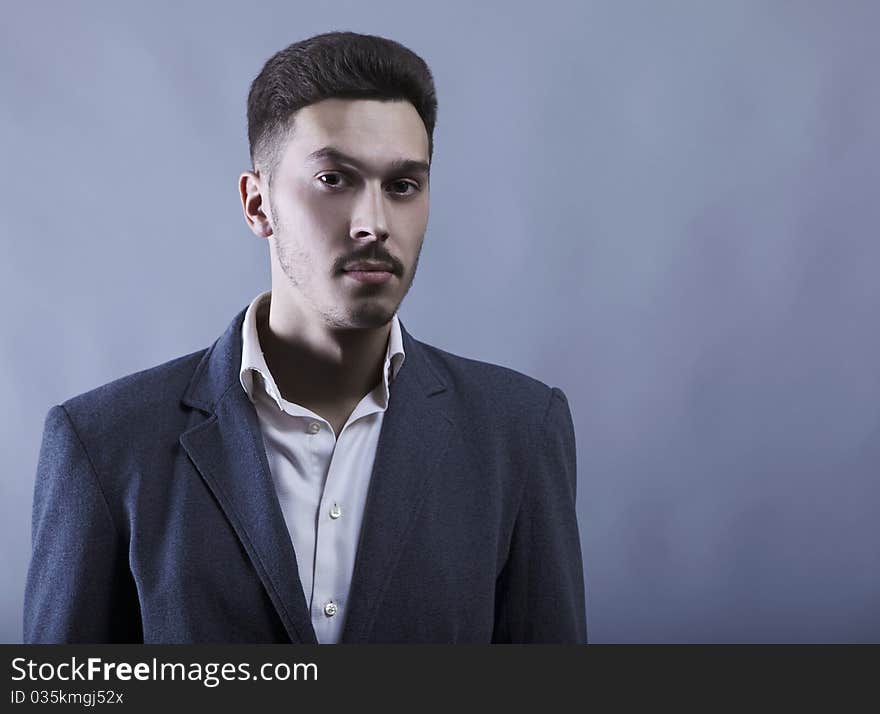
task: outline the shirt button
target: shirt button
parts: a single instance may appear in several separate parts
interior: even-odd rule
[[[314,421],[309,424],[307,431],[311,434],[315,434],[319,432],[321,428],[321,423]]]
[[[324,609],[324,614],[328,617],[333,617],[337,613],[338,609],[337,605],[334,602],[330,601],[325,604]]]
[[[335,503],[330,510],[329,514],[332,520],[338,519],[342,514],[342,509]]]

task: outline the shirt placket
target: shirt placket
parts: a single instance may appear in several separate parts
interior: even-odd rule
[[[330,425],[326,421],[315,421],[309,426],[315,430],[314,424],[320,424],[320,430],[314,433],[315,455],[326,468],[318,503],[316,522],[313,588],[310,606],[310,613],[319,642],[335,642],[343,612],[345,593],[339,592],[340,546],[333,526],[342,515],[342,508],[331,496],[335,491],[334,460],[339,442],[333,435]]]

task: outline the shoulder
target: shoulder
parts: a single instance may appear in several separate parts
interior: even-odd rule
[[[459,427],[460,442],[476,463],[482,463],[486,472],[523,473],[522,469],[556,479],[558,488],[565,488],[573,497],[576,477],[576,447],[574,427],[568,400],[563,390],[517,370],[492,363],[461,356],[422,342],[418,343],[428,368],[445,387],[443,395],[438,395],[439,402],[449,419]]]
[[[179,402],[196,369],[206,352],[206,348],[167,361],[163,363],[119,378],[68,399],[61,404],[77,429],[86,432],[106,431],[109,427],[117,430],[128,425],[132,428],[160,428],[164,423],[175,422],[177,413],[182,420],[186,416]]]
[[[430,368],[442,383],[471,408],[487,407],[495,412],[507,413],[512,412],[545,413],[554,397],[565,399],[563,392],[536,378],[511,368],[488,362],[465,357],[420,341],[419,345]]]

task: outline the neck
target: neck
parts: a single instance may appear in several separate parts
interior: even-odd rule
[[[390,322],[375,328],[340,328],[315,320],[313,315],[303,313],[302,305],[288,300],[273,291],[267,308],[264,302],[257,316],[260,345],[268,366],[284,399],[303,405],[356,402],[373,389],[381,379],[391,328]]]

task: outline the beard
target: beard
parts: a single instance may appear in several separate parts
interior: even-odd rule
[[[350,279],[332,271],[330,267],[316,262],[315,257],[294,242],[276,233],[270,240],[279,266],[288,284],[297,295],[297,301],[310,312],[318,316],[323,323],[336,329],[375,329],[387,325],[393,318],[412,284],[418,264],[418,254],[413,265],[413,273],[405,272],[394,280],[406,281],[402,294],[395,300],[387,289],[379,288],[373,295],[362,291],[360,295],[352,292],[352,287],[342,284]],[[370,287],[358,288],[353,291],[374,290]]]
[[[269,221],[274,233],[270,239],[278,264],[288,283],[302,299],[310,312],[317,314],[324,323],[337,329],[375,329],[388,324],[393,318],[413,283],[417,269],[422,246],[421,241],[409,274],[397,259],[394,263],[402,268],[396,279],[405,282],[399,298],[395,300],[379,293],[372,297],[368,296],[352,299],[348,290],[340,282],[349,280],[322,263],[288,232],[289,226],[281,220],[270,193],[269,204],[271,214]],[[329,281],[329,287],[322,288],[321,283],[325,280]],[[335,301],[332,292],[337,294]]]

